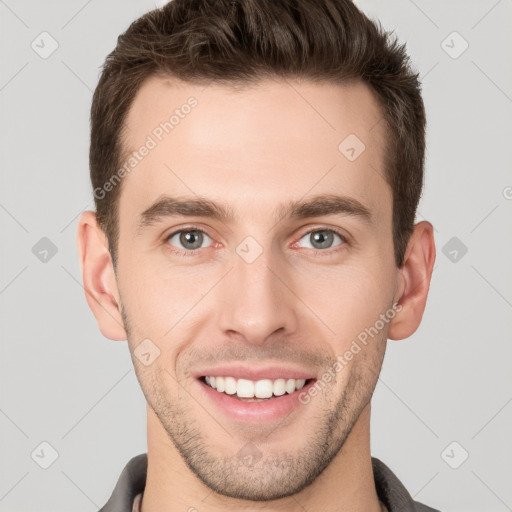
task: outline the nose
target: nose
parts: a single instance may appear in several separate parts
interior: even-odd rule
[[[283,337],[296,331],[298,322],[297,311],[297,305],[300,301],[294,295],[290,276],[286,272],[285,265],[279,265],[278,258],[273,257],[269,249],[265,249],[256,259],[250,263],[238,254],[234,254],[233,267],[222,284],[224,297],[222,304],[223,309],[219,314],[220,323],[219,327],[226,336],[238,336],[250,344],[261,345],[273,334],[279,332]]]

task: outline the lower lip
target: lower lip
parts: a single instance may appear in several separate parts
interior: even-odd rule
[[[206,395],[212,401],[228,416],[236,420],[241,421],[256,422],[281,420],[303,404],[298,400],[301,393],[308,392],[309,388],[313,385],[316,379],[312,379],[302,388],[290,394],[286,393],[283,395],[262,401],[248,402],[233,397],[237,395],[229,395],[223,392],[219,392],[199,379],[198,382]]]

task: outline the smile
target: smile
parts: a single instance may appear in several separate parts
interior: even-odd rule
[[[204,376],[204,382],[219,392],[231,395],[236,395],[237,398],[244,400],[252,400],[257,401],[285,395],[285,393],[290,394],[301,389],[305,386],[306,379],[289,379],[279,378],[274,380],[268,379],[263,379],[256,381],[245,379],[236,379],[230,376]]]

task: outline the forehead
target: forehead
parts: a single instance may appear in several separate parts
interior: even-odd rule
[[[231,204],[264,211],[288,199],[299,199],[311,189],[316,193],[336,188],[358,199],[377,205],[389,191],[379,197],[368,197],[370,190],[388,188],[383,177],[384,127],[381,110],[371,90],[362,83],[342,85],[285,79],[275,80],[267,79],[238,89],[213,82],[209,84],[194,84],[171,78],[152,77],[146,80],[136,95],[126,118],[123,145],[125,154],[121,165],[126,168],[120,202],[121,216],[135,216],[162,194],[199,195],[226,202],[228,196],[232,195]]]

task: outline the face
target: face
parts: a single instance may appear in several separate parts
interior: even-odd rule
[[[125,328],[137,375],[151,411],[150,429],[163,431],[194,473],[211,488],[222,495],[254,500],[274,499],[295,493],[311,483],[334,459],[370,401],[380,370],[398,284],[392,242],[392,192],[383,177],[385,134],[377,101],[364,84],[346,86],[269,80],[237,90],[219,85],[194,85],[152,77],[139,91],[128,114],[125,148],[145,154],[124,177],[119,205],[120,231],[117,285]],[[204,376],[229,376],[255,382],[270,379],[271,389],[279,393],[284,381],[297,377],[290,385],[303,389],[257,402],[245,401],[212,388],[204,380]],[[269,382],[255,386],[266,390]]]

